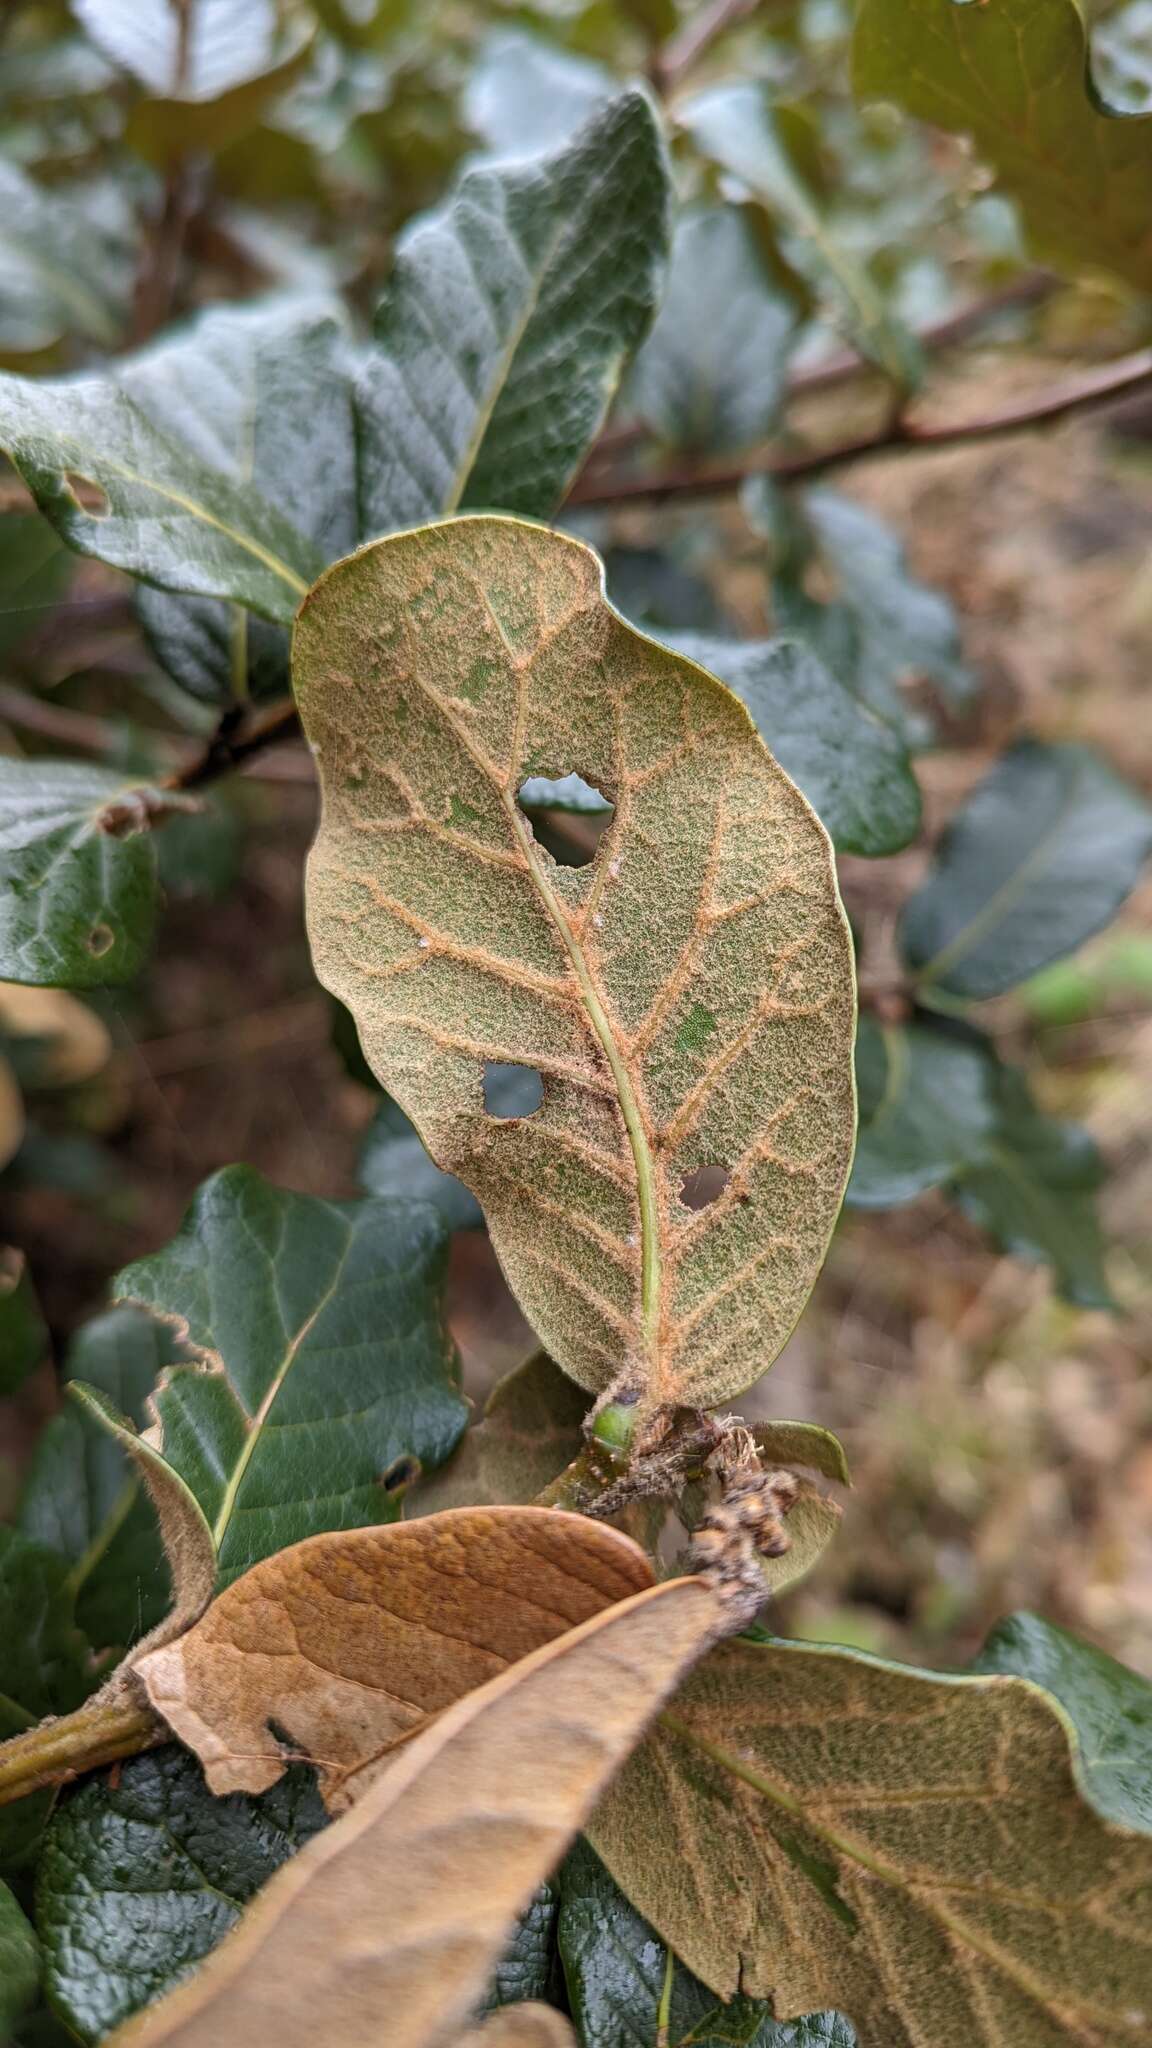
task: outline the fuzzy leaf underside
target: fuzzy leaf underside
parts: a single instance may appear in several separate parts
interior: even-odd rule
[[[854,1007],[850,947],[823,828],[758,740],[745,709],[714,678],[634,631],[605,603],[600,562],[579,542],[510,519],[462,519],[385,540],[333,568],[301,609],[293,675],[304,724],[317,756],[325,806],[306,885],[316,971],[354,1014],[368,1061],[416,1125],[435,1160],[474,1189],[513,1287],[552,1357],[589,1389],[630,1375],[650,1403],[722,1401],[763,1372],[795,1323],[825,1253],[850,1160],[854,1115],[850,1051]],[[560,868],[537,843],[515,797],[526,778],[577,773],[617,806],[591,863]],[[541,1076],[544,1100],[534,1114],[501,1120],[486,1113],[481,1075],[488,1061],[529,1066]],[[703,1166],[727,1168],[724,1190],[702,1210],[680,1201],[686,1177]]]

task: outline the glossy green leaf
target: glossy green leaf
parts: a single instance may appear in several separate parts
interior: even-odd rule
[[[46,350],[65,336],[74,336],[104,347],[115,347],[122,331],[131,282],[132,249],[126,210],[109,205],[107,192],[98,189],[94,199],[90,186],[42,187],[11,161],[0,158],[0,262],[5,280],[0,312],[0,358]]]
[[[755,81],[717,85],[677,108],[677,119],[703,153],[745,184],[778,224],[785,259],[818,291],[826,295],[848,338],[900,388],[911,388],[919,378],[920,358],[916,342],[888,306],[882,287],[829,224],[791,154],[768,88]]]
[[[46,1983],[51,2002],[84,2043],[97,2043],[123,2019],[160,1996],[216,1946],[274,1871],[324,1825],[326,1817],[311,1772],[294,1767],[266,1795],[216,1797],[207,1791],[198,1763],[184,1750],[171,1746],[125,1763],[115,1786],[106,1773],[90,1779],[62,1803],[48,1830],[37,1871],[36,1920],[44,1952]]]
[[[361,527],[366,535],[407,527],[465,506],[497,507],[543,517],[550,516],[596,435],[629,355],[642,338],[655,309],[666,249],[669,182],[664,147],[650,103],[640,91],[620,95],[592,118],[571,143],[547,158],[465,172],[444,210],[416,223],[401,241],[391,285],[376,317],[375,346],[361,374]]]
[[[684,654],[719,676],[743,700],[770,751],[812,804],[838,850],[874,857],[894,852],[910,842],[920,827],[920,791],[901,734],[844,685],[803,641],[783,639],[744,642],[680,633],[660,635]]]
[[[156,864],[151,827],[172,810],[195,808],[196,801],[103,768],[73,762],[0,760],[0,979],[82,988],[131,980],[148,952],[156,911]]]
[[[13,1394],[29,1375],[48,1355],[49,1339],[34,1285],[23,1253],[12,1247],[0,1246],[0,1398]]]
[[[285,297],[251,307],[219,309],[197,321],[184,335],[134,359],[119,375],[154,424],[211,471],[272,507],[286,508],[302,547],[311,549],[317,566],[347,552],[355,543],[355,434],[344,319],[337,302],[307,297]],[[235,696],[277,694],[288,688],[288,636],[282,627],[249,615],[242,607],[142,587],[137,596],[138,613],[152,649],[169,673],[199,700],[220,704]]]
[[[23,1731],[46,1715],[67,1713],[82,1702],[93,1685],[88,1647],[74,1622],[74,1606],[65,1563],[54,1553],[15,1530],[0,1527],[0,1740]],[[43,1791],[0,1809],[0,1868],[20,1866],[34,1847],[51,1806],[52,1793]]]
[[[920,986],[972,999],[994,996],[1024,980],[1052,960],[1074,949],[1111,918],[1135,883],[1152,849],[1152,806],[1092,752],[1082,745],[1021,741],[1001,757],[948,825],[928,878],[904,909],[898,937]]]
[[[997,173],[1000,187],[1018,203],[1034,254],[1057,268],[1085,272],[1109,271],[1142,291],[1152,289],[1152,240],[1146,198],[1152,178],[1152,120],[1117,114],[1102,103],[1089,74],[1085,10],[1078,0],[985,0],[985,5],[957,4],[957,0],[861,0],[853,55],[855,86],[860,97],[889,99],[923,120],[972,137],[978,152]]]
[[[9,1887],[0,1881],[0,2039],[8,2040],[15,2024],[34,2002],[39,1987],[41,1964],[39,1944],[28,1920]]]
[[[911,1200],[986,1159],[995,1133],[996,1109],[993,1092],[994,1057],[990,1045],[976,1034],[956,1030],[927,1019],[881,1027],[867,1014],[860,1019],[856,1055],[861,1124],[846,1202],[859,1208],[888,1208]]]
[[[396,1518],[400,1499],[389,1486],[390,1468],[414,1458],[432,1468],[449,1455],[464,1427],[468,1410],[458,1391],[456,1355],[442,1317],[447,1234],[436,1212],[425,1203],[390,1200],[337,1203],[274,1189],[250,1169],[234,1166],[205,1182],[179,1234],[167,1248],[125,1270],[116,1292],[178,1322],[189,1344],[214,1369],[174,1366],[155,1398],[163,1456],[191,1488],[213,1531],[224,1585],[265,1556],[322,1530],[363,1526]]]
[[[1119,1823],[1152,1832],[1152,1684],[1100,1650],[1035,1615],[1021,1611],[1000,1623],[984,1644],[972,1667],[978,1673],[1014,1676],[1030,1680],[1058,1701],[1079,1732],[1082,1777],[1096,1810]]]
[[[856,2036],[849,2022],[836,2013],[815,2014],[794,2021],[776,2022],[767,2003],[739,1996],[724,2004],[668,1951],[655,1932],[630,1903],[586,1841],[579,1840],[560,1867],[555,1882],[559,1903],[557,1934],[570,2006],[583,2048],[644,2048],[658,2040],[671,2048],[855,2048]]]
[[[161,1620],[169,1607],[169,1580],[154,1511],[121,1445],[85,1411],[69,1401],[40,1434],[20,1505],[20,1528],[68,1561],[78,1623],[97,1648],[125,1648]],[[103,1313],[81,1329],[68,1350],[65,1376],[97,1388],[140,1429],[149,1424],[148,1401],[163,1372],[188,1358],[171,1327],[132,1307],[122,1306]]]
[[[520,30],[496,30],[485,37],[465,90],[464,111],[467,124],[493,155],[504,159],[550,154],[575,134],[594,111],[619,90],[613,75],[595,62]]]
[[[554,1944],[558,1900],[554,1885],[545,1882],[518,1921],[515,1934],[493,1976],[485,2003],[485,2010],[537,2000],[548,2003],[555,1965]]]
[[[6,660],[47,616],[66,589],[72,566],[71,558],[45,520],[35,513],[14,513],[0,517],[0,660]]]
[[[582,1427],[589,1405],[588,1397],[541,1351],[495,1383],[481,1418],[468,1430],[450,1461],[439,1471],[418,1482],[405,1505],[408,1516],[417,1516],[453,1507],[474,1505],[531,1504],[580,1452],[584,1443]]]
[[[769,272],[750,208],[724,205],[688,211],[676,228],[667,288],[655,324],[635,363],[628,387],[629,404],[665,444],[695,456],[736,453],[763,440],[775,427],[785,389],[790,354],[798,334],[798,309]]]

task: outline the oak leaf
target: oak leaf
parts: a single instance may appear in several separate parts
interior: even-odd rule
[[[385,2025],[389,2048],[449,2048],[472,2014],[513,1924],[662,1700],[714,1637],[718,1613],[716,1598],[697,1580],[676,1580],[636,1595],[542,1648],[458,1702],[423,1732],[356,1804],[284,1866],[197,1976],[111,2038],[117,2048],[239,2048],[272,2041],[282,2048],[378,2048]]]
[[[153,1704],[201,1760],[215,1793],[264,1791],[280,1778],[291,1758],[269,1733],[269,1721],[319,1767],[322,1792],[331,1807],[345,1803],[345,1781],[460,1697],[497,1676],[509,1665],[602,1610],[653,1584],[649,1561],[627,1536],[579,1516],[533,1507],[453,1509],[409,1523],[322,1534],[293,1546],[256,1566],[222,1593],[196,1628],[140,1660],[137,1668]]]
[[[827,1248],[850,1160],[854,1127],[852,954],[824,828],[760,741],[744,707],[708,672],[634,631],[605,600],[599,559],[574,539],[508,518],[477,515],[390,537],[334,566],[301,607],[294,647],[294,685],[323,786],[323,819],[307,873],[310,937],[319,977],[353,1011],[368,1061],[417,1126],[435,1160],[475,1191],[513,1289],[552,1357],[588,1389],[630,1379],[649,1405],[721,1402],[754,1380],[776,1355],[799,1315]],[[516,800],[526,779],[577,774],[616,808],[591,862],[557,866]],[[497,1119],[485,1107],[485,1064],[507,1062],[536,1070],[544,1092],[532,1114]]]

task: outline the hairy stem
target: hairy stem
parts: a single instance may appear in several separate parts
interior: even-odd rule
[[[139,1753],[169,1738],[170,1731],[150,1707],[136,1699],[112,1699],[99,1695],[69,1715],[48,1720],[0,1744],[0,1805],[11,1803],[45,1787],[67,1783],[82,1773]]]

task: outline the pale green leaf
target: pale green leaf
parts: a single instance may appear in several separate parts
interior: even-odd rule
[[[182,43],[180,11],[166,0],[71,0],[72,10],[84,30],[107,58],[130,73],[152,96],[208,103],[277,68],[302,29],[298,12],[273,0],[195,0],[190,9],[186,43]]]
[[[294,653],[294,687],[323,781],[324,817],[307,876],[310,936],[319,975],[354,1013],[366,1056],[418,1128],[435,1160],[474,1190],[518,1299],[556,1362],[590,1389],[630,1377],[648,1403],[721,1401],[764,1371],[796,1321],[824,1255],[848,1167],[853,1121],[851,956],[825,835],[803,798],[763,748],[742,705],[706,672],[634,632],[604,601],[601,566],[591,551],[562,535],[504,519],[474,517],[382,542],[329,572],[301,612]],[[527,776],[577,773],[617,807],[591,863],[560,868],[537,842],[516,797]],[[543,1103],[532,1115],[494,1120],[483,1104],[485,1063],[510,1062],[541,1075]],[[706,1208],[682,1201],[698,1168],[720,1166],[730,1178]]]
[[[107,188],[84,185],[53,188],[39,185],[15,164],[0,157],[0,254],[5,286],[0,315],[0,358],[47,350],[64,337],[75,336],[106,348],[120,340],[130,288],[133,248],[127,208],[110,205]]]
[[[611,74],[596,62],[519,30],[495,30],[485,37],[465,90],[464,111],[467,124],[493,155],[503,159],[549,154],[573,136],[596,109],[619,90]]]

